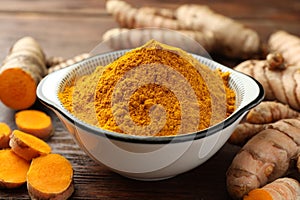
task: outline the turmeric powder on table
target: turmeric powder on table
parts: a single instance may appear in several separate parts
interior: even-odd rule
[[[143,46],[132,50],[123,55],[113,62],[103,67],[97,67],[94,73],[79,78],[75,83],[65,87],[59,94],[60,101],[66,109],[85,122],[98,126],[104,129],[126,134],[154,136],[168,136],[193,132],[207,128],[221,121],[231,114],[235,108],[235,92],[228,87],[229,73],[218,70],[212,70],[199,62],[192,56],[180,49],[162,44],[154,40],[151,40]]]

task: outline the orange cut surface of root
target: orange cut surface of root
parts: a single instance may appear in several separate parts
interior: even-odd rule
[[[18,187],[25,183],[26,181],[26,175],[28,171],[30,165],[31,164],[20,157],[16,155],[13,151],[9,149],[4,149],[6,150],[0,150],[0,187],[3,188],[13,188]]]
[[[6,123],[0,122],[0,149],[3,148],[8,148],[9,146],[9,142],[11,133],[11,129],[10,128]]]
[[[51,147],[44,141],[32,135],[18,130],[14,130],[12,133],[10,142],[9,144],[14,152],[18,155],[26,160],[30,161],[33,158],[43,155],[49,154],[51,151]]]
[[[50,116],[49,116],[45,113],[41,111],[35,110],[23,110],[16,113],[15,117],[15,121],[17,126],[19,130],[29,133],[39,138],[43,139],[47,139],[52,133],[53,128]]]
[[[0,83],[1,81],[0,88],[0,98],[3,103],[9,107],[18,110],[30,107],[32,105],[33,105],[36,99],[36,88],[37,86],[35,80],[26,72],[20,68],[11,68],[4,71],[0,74]]]
[[[50,154],[33,159],[29,170],[27,176],[27,186],[29,193],[32,198],[41,199],[47,199],[51,198],[60,199],[67,199],[72,194],[74,190],[72,181],[73,177],[73,171],[72,167],[70,163],[67,159],[62,156],[58,154]]]
[[[248,195],[244,196],[243,200],[273,200],[272,196],[266,191],[262,189],[256,189],[251,191],[250,191]]]

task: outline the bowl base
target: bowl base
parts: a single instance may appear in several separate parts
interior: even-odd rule
[[[172,178],[176,176],[176,175],[169,176],[163,177],[158,177],[154,178],[148,177],[150,178],[140,177],[136,177],[128,175],[120,174],[120,175],[130,179],[141,181],[160,181]]]

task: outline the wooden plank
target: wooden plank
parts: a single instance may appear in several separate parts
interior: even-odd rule
[[[95,48],[102,40],[102,34],[110,28],[116,27],[117,25],[111,17],[83,17],[38,15],[27,14],[13,15],[0,15],[0,25],[1,23],[0,42],[0,60],[2,60],[7,54],[12,44],[18,39],[28,35],[33,37],[38,41],[39,41],[47,56],[62,56],[68,58],[84,52],[89,52]],[[7,34],[12,33],[14,34]]]

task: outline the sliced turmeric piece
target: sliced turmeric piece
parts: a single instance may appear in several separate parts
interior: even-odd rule
[[[14,130],[12,133],[11,138],[9,144],[13,151],[18,155],[28,161],[29,161],[36,157],[43,155],[49,154],[51,151],[51,147],[44,141],[32,135],[18,130]]]
[[[15,122],[19,130],[29,133],[37,137],[45,140],[46,139],[50,137],[53,131],[53,128],[51,118],[45,113],[41,111],[35,110],[22,110],[24,111],[20,111],[15,114]]]
[[[33,159],[29,170],[27,174],[27,187],[29,194],[32,199],[49,199],[64,200],[70,197],[74,191],[73,180],[73,171],[72,167],[70,163],[67,159],[62,156],[58,154],[50,154]]]
[[[8,55],[5,59],[1,68],[0,73],[0,100],[7,106],[15,110],[26,109],[33,105],[36,99],[36,89],[37,85],[42,78],[47,72],[45,61],[45,57],[43,52],[39,44],[33,38],[29,37],[24,37],[19,40],[12,46],[11,50]]]
[[[0,148],[7,148],[9,147],[9,143],[11,131],[10,127],[5,123],[4,122],[0,122]]]
[[[30,163],[18,156],[10,149],[3,149],[5,150],[0,150],[0,187],[3,188],[15,188],[20,186],[26,182],[26,176],[29,169]]]

